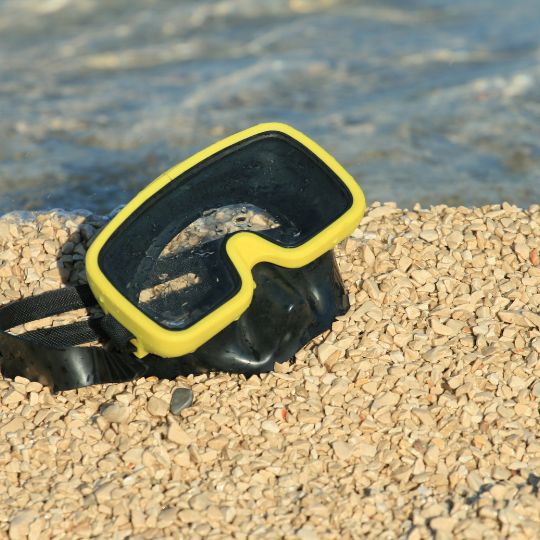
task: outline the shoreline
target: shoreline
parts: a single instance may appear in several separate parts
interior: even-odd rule
[[[0,378],[0,479],[6,488],[0,496],[0,533],[13,538],[48,538],[188,536],[192,538],[284,537],[301,539],[363,537],[425,539],[501,537],[532,538],[540,537],[540,257],[540,205],[524,210],[505,204],[476,208],[436,206],[426,209],[401,210],[391,203],[370,206],[359,229],[335,250],[352,309],[297,354],[294,362],[278,365],[275,372],[247,379],[239,375],[213,374],[167,381],[149,379],[52,395],[38,383]],[[84,279],[83,263],[86,246],[105,218],[43,213],[0,218],[0,303]],[[192,386],[195,402],[178,417],[147,407],[151,396],[167,402],[177,386]],[[102,405],[116,401],[127,409],[122,423],[110,423],[101,413]]]

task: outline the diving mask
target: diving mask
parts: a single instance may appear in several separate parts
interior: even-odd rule
[[[275,123],[256,126],[220,141],[162,174],[124,207],[96,237],[86,256],[86,271],[90,288],[80,287],[70,292],[65,289],[46,298],[36,297],[25,299],[24,317],[16,303],[0,310],[0,328],[6,329],[34,314],[34,320],[51,301],[56,305],[44,310],[49,314],[65,312],[68,305],[86,306],[98,304],[106,314],[97,330],[74,332],[68,340],[60,329],[51,329],[43,346],[50,357],[46,364],[38,358],[40,343],[37,335],[13,336],[5,332],[0,338],[4,370],[10,376],[17,374],[45,380],[57,389],[131,378],[152,373],[165,377],[214,369],[250,373],[271,370],[274,362],[286,360],[310,339],[330,326],[336,315],[343,314],[349,306],[330,250],[353,231],[363,215],[365,203],[361,188],[335,160],[313,141],[289,126]],[[93,333],[111,344],[108,348],[74,347]]]

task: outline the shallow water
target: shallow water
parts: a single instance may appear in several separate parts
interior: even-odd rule
[[[506,200],[525,207],[540,200],[540,1],[525,0],[509,3],[502,0],[453,1],[227,0],[119,0],[106,4],[97,0],[0,0],[0,211],[57,207],[84,208],[105,213],[127,199],[165,169],[220,137],[262,121],[283,120],[308,133],[339,159],[362,184],[369,200],[395,200],[402,206],[441,203],[478,205]]]

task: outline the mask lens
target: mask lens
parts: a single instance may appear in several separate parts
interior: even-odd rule
[[[243,231],[260,232],[279,227],[279,223],[267,212],[249,203],[224,206],[206,211],[203,215],[174,236],[162,251],[153,270],[146,281],[147,286],[139,293],[138,305],[155,320],[170,328],[174,327],[181,328],[194,316],[198,316],[197,309],[189,300],[202,294],[205,289],[203,280],[213,280],[208,271],[209,265],[204,265],[197,274],[194,267],[191,271],[177,275],[179,269],[185,270],[187,265],[181,261],[191,261],[195,263],[202,257],[215,257],[218,242],[234,233]]]

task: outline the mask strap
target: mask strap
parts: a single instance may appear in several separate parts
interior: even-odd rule
[[[19,375],[52,387],[53,391],[65,390],[94,384],[123,382],[143,374],[146,367],[132,355],[131,334],[110,316],[82,321],[60,326],[29,331],[19,335],[9,334],[7,330],[34,321],[79,309],[94,307],[97,303],[89,287],[85,286],[66,287],[16,301],[0,308],[0,367],[4,375],[11,378]],[[76,347],[93,341],[107,341],[107,348],[91,346]]]

